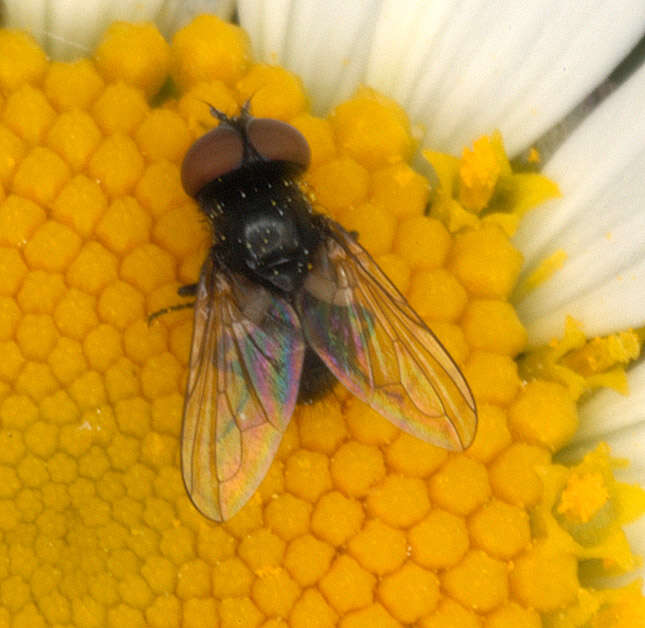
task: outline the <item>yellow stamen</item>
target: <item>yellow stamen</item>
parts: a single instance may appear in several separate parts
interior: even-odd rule
[[[601,473],[572,473],[562,494],[558,508],[558,512],[578,522],[586,523],[602,508],[609,498],[609,494]]]

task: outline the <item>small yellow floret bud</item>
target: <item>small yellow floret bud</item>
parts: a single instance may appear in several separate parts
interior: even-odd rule
[[[14,133],[3,124],[0,127],[0,181],[6,185],[9,181],[12,174],[23,155],[25,151],[25,146],[23,141]]]
[[[297,414],[300,439],[302,446],[308,449],[324,453],[331,454],[347,436],[347,428],[345,424],[345,418],[341,412],[340,404],[334,396],[330,395],[313,404],[299,406]]]
[[[469,514],[488,499],[490,495],[490,489],[486,467],[480,463],[463,455],[457,455],[450,458],[442,468],[432,476],[429,482],[430,497],[433,502],[450,511],[462,515]]]
[[[24,85],[7,97],[2,114],[2,118],[7,127],[31,145],[36,145],[42,140],[47,130],[55,120],[55,113],[42,91],[29,85]]]
[[[409,288],[411,272],[409,266],[406,262],[400,255],[392,253],[388,253],[383,255],[377,256],[376,260],[379,266],[394,285],[402,294],[406,294]]]
[[[533,609],[527,609],[514,602],[510,602],[497,609],[487,617],[486,628],[541,628],[543,624],[539,614]]]
[[[212,15],[200,15],[188,25],[175,33],[172,43],[172,76],[176,82],[184,91],[201,81],[220,80],[230,85],[243,74],[249,62],[250,54],[248,37],[243,30]]]
[[[49,67],[44,83],[44,91],[51,103],[60,111],[65,111],[73,109],[86,109],[96,99],[103,88],[104,83],[91,61],[87,59],[80,59],[70,63],[53,62]]]
[[[492,500],[476,512],[469,521],[469,527],[472,540],[474,544],[484,550],[492,556],[505,560],[509,559],[521,551],[531,541],[528,516],[526,512],[517,506],[513,506],[497,500]]]
[[[350,556],[343,554],[336,559],[330,569],[320,582],[319,587],[321,591],[336,610],[341,613],[345,613],[350,610],[363,607],[372,602],[373,596],[373,589],[376,579],[372,574],[366,571]]]
[[[293,126],[301,132],[307,141],[311,152],[311,160],[310,167],[314,168],[320,164],[329,161],[336,156],[336,147],[331,126],[328,120],[316,117],[308,113],[301,113],[289,121]]]
[[[389,212],[398,217],[420,215],[424,212],[430,193],[430,186],[428,180],[405,162],[383,168],[374,172],[371,178],[371,185],[372,195],[370,199],[373,203],[378,204],[386,208]]]
[[[191,203],[182,205],[165,213],[157,220],[153,230],[153,237],[157,244],[178,258],[183,258],[197,249],[205,236],[203,225],[198,219],[195,206]]]
[[[451,242],[450,235],[442,223],[437,220],[423,216],[415,216],[405,220],[399,224],[393,247],[394,252],[398,253],[413,269],[419,268],[430,269],[442,266],[447,256]]]
[[[250,598],[245,597],[239,598],[229,598],[222,600],[217,615],[219,615],[219,628],[238,628],[244,626],[251,628],[258,627],[264,616]],[[194,624],[195,628],[203,626],[204,619],[201,615],[198,622]],[[217,619],[214,619],[210,625],[217,625]]]
[[[427,477],[443,463],[448,454],[444,449],[434,446],[404,432],[400,432],[398,438],[387,447],[385,454],[388,465],[398,472],[415,477]]]
[[[252,587],[252,596],[259,609],[267,616],[276,616],[287,617],[293,605],[300,594],[300,588],[290,576],[286,570],[282,568],[277,568],[260,575],[255,580]]]
[[[364,608],[347,614],[340,623],[340,628],[361,628],[368,626],[371,628],[399,628],[400,623],[378,602]]]
[[[107,203],[105,196],[99,184],[84,175],[77,175],[68,181],[63,187],[52,205],[52,217],[74,229],[82,236],[87,237],[92,231],[98,219],[105,210]]]
[[[511,435],[507,425],[507,417],[505,411],[501,408],[491,404],[483,403],[479,403],[477,407],[478,413],[478,419],[477,432],[473,443],[466,452],[468,456],[472,457],[484,463],[488,463],[500,452],[511,443]]]
[[[406,624],[411,624],[434,610],[439,600],[439,582],[436,575],[409,561],[399,570],[395,573],[385,577],[379,585],[379,596],[387,609],[398,620]]]
[[[136,184],[140,178],[143,171],[144,161],[133,140],[129,137],[118,132],[104,139],[90,159],[88,170],[90,175],[98,180],[107,194],[112,197],[118,196],[128,193]]]
[[[74,171],[80,171],[86,166],[90,156],[98,145],[101,138],[101,133],[90,115],[85,112],[77,110],[73,110],[60,115],[50,129],[47,135],[47,142],[50,148],[58,153]]]
[[[378,517],[390,525],[402,528],[406,528],[422,519],[428,511],[430,506],[426,484],[419,478],[408,478],[403,476],[389,475],[382,484],[374,488],[370,493],[367,500],[367,507],[369,512]]]
[[[251,101],[251,109],[255,116],[275,118],[287,121],[299,114],[305,109],[307,102],[305,93],[300,78],[288,71],[280,67],[261,64],[253,65],[248,73],[237,82],[236,86],[241,102]]]
[[[451,255],[450,266],[465,287],[475,296],[503,298],[507,298],[514,286],[520,271],[523,259],[521,254],[510,242],[507,236],[498,228],[493,225],[479,229],[467,231],[456,236]]]
[[[157,555],[148,558],[141,568],[141,572],[152,591],[158,594],[170,593],[175,590],[176,576],[176,570],[174,565],[167,559],[161,556]]]
[[[64,270],[76,256],[80,248],[81,240],[79,236],[68,227],[52,220],[44,223],[38,228],[24,249],[25,256],[31,267],[53,272]]]
[[[355,441],[349,441],[340,447],[334,456],[331,463],[331,474],[335,485],[348,495],[359,497],[367,494],[371,486],[382,480],[385,475],[385,469],[382,455],[378,448],[362,444]]]
[[[28,270],[20,254],[16,249],[2,247],[0,250],[0,294],[7,296],[12,296],[17,292]]]
[[[491,486],[495,495],[501,499],[515,505],[526,507],[535,505],[542,495],[543,487],[542,482],[535,469],[537,467],[546,465],[550,463],[550,456],[548,451],[544,448],[522,443],[513,443],[496,459],[490,468],[489,475]]]
[[[205,625],[210,626],[218,626],[218,615],[215,599],[204,599],[194,598],[185,602],[181,617],[181,625],[185,628],[200,628]],[[222,626],[221,622],[219,625]]]
[[[15,30],[3,29],[0,33],[0,85],[3,90],[10,91],[15,90],[22,82],[38,83],[47,70],[47,59],[45,54],[31,36],[24,32]]]
[[[143,93],[140,89],[127,85],[122,82],[118,82],[110,85],[105,89],[94,104],[93,113],[98,124],[105,134],[113,134],[119,132],[129,134],[138,126],[148,110],[148,106]]]
[[[510,575],[512,592],[522,604],[543,612],[553,612],[571,603],[576,597],[579,587],[577,571],[577,561],[575,556],[561,552],[554,552],[546,545],[537,545],[516,560],[513,570]]]
[[[45,222],[46,216],[45,211],[38,205],[29,199],[11,194],[0,205],[0,242],[4,245],[9,245],[17,247],[22,247],[30,240],[37,228]]]
[[[324,598],[316,589],[307,589],[295,604],[289,619],[292,628],[331,628],[337,624],[337,615]],[[316,623],[312,625],[312,618],[315,618]]]
[[[454,628],[457,626],[460,628],[481,628],[481,621],[478,615],[471,611],[466,609],[455,601],[448,597],[444,597],[440,602],[437,610],[433,613],[422,619],[420,624],[421,628]]]
[[[115,281],[107,286],[101,293],[98,302],[98,308],[95,308],[104,322],[111,324],[122,330],[135,321],[142,318],[144,314],[144,301],[141,293],[128,283],[121,281]]]
[[[357,232],[360,244],[371,254],[375,256],[387,253],[391,250],[396,228],[396,221],[392,214],[380,206],[369,203],[362,203],[354,207],[348,208],[340,212],[339,220],[347,230]]]
[[[369,178],[369,174],[365,168],[349,157],[340,157],[327,162],[311,171],[307,179],[315,194],[315,198],[325,211],[335,212],[341,209],[357,205],[367,197]]]
[[[16,331],[16,340],[19,346],[23,356],[27,359],[45,361],[54,347],[57,340],[57,331],[53,320],[51,316],[46,314],[28,314],[23,317]]]
[[[353,98],[337,106],[330,117],[340,150],[348,154],[369,168],[386,166],[409,158],[412,150],[412,142],[408,119],[403,109],[392,100],[368,88],[361,88]]]
[[[513,357],[523,350],[526,344],[527,334],[514,309],[509,303],[497,300],[476,299],[469,302],[463,317],[462,323],[467,340],[472,347]]]
[[[458,565],[448,570],[443,576],[442,583],[449,595],[468,607],[481,612],[489,612],[501,604],[506,598],[508,594],[507,568],[505,563],[494,559],[481,550],[471,550]]]
[[[279,565],[285,552],[285,542],[275,534],[267,529],[263,528],[255,531],[246,536],[240,543],[238,547],[238,554],[246,563],[253,572],[259,572]]]
[[[359,563],[363,567],[373,574],[382,575],[396,570],[405,561],[407,544],[405,535],[402,531],[391,527],[379,519],[372,519],[367,521],[362,530],[348,542],[348,551]]]
[[[293,453],[287,460],[285,466],[285,488],[296,496],[313,503],[323,494],[331,488],[332,483],[329,471],[329,459],[322,454],[301,449]]]
[[[375,411],[364,402],[355,397],[351,397],[344,406],[344,416],[348,428],[352,435],[356,440],[369,445],[383,445],[393,441],[400,431],[394,424]]]
[[[427,516],[410,530],[409,539],[411,550],[411,554],[415,561],[424,566],[433,569],[441,569],[454,565],[462,558],[469,546],[468,532],[463,518],[441,509],[433,508]]]
[[[176,112],[166,109],[155,109],[147,116],[137,130],[135,138],[142,154],[149,160],[166,160],[180,162],[193,139],[184,120]]]
[[[469,357],[463,372],[477,400],[503,405],[508,405],[515,397],[521,384],[516,362],[506,355],[484,351],[473,351]]]
[[[316,535],[335,546],[341,545],[357,533],[363,523],[364,513],[361,504],[357,501],[346,497],[336,491],[331,491],[322,497],[317,503],[312,515],[311,528]]]
[[[574,434],[578,426],[578,417],[575,404],[566,387],[554,382],[535,380],[526,385],[516,400],[509,409],[509,426],[516,435],[523,440],[543,445],[552,451],[556,451],[565,445]]]
[[[54,198],[68,180],[71,174],[68,165],[52,150],[42,147],[37,147],[28,153],[16,170],[13,182],[13,189],[16,194],[28,198],[41,205],[46,206],[53,202]]]
[[[437,268],[430,270],[422,270],[415,273],[412,277],[408,297],[410,303],[415,310],[425,321],[456,321],[462,313],[467,303],[467,293],[452,273],[442,268]]]
[[[175,279],[175,269],[176,263],[171,254],[157,245],[144,243],[136,248],[123,258],[120,271],[121,277],[146,294],[161,286],[167,285]]]
[[[288,546],[284,560],[284,565],[295,580],[302,586],[309,586],[315,584],[328,570],[334,555],[334,548],[310,534],[306,534],[293,540]]]
[[[270,501],[265,510],[265,521],[268,527],[279,535],[282,539],[287,540],[291,539],[306,533],[308,529],[312,508],[311,504],[288,493],[283,493]]]
[[[150,97],[157,93],[166,79],[170,66],[170,47],[154,25],[147,23],[132,24],[123,22],[115,22],[106,31],[95,52],[95,58],[98,69],[108,81],[121,80],[130,85],[140,88]]]

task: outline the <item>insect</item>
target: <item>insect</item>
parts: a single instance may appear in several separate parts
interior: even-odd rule
[[[467,382],[448,353],[356,239],[339,224],[313,210],[297,179],[309,164],[310,152],[305,138],[293,127],[281,121],[252,117],[246,104],[237,117],[229,117],[208,105],[221,124],[194,142],[182,164],[182,183],[187,193],[195,198],[212,229],[213,242],[196,283],[179,289],[180,294],[194,297],[194,324],[183,418],[181,453],[183,480],[193,503],[206,517],[219,522],[230,518],[248,501],[267,472],[295,407],[306,356],[313,353],[342,384],[394,424],[426,441],[454,451],[467,447],[474,437],[477,419],[475,403]]]

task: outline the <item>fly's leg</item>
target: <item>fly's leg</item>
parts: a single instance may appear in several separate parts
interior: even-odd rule
[[[167,307],[152,313],[148,317],[148,324],[150,324],[157,318],[168,313],[194,307],[195,303],[193,300],[192,302],[179,304]],[[198,283],[194,283],[192,284],[187,284],[179,287],[177,292],[179,296],[193,297],[196,296]]]

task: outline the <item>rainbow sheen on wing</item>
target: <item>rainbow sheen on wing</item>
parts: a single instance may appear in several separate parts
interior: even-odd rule
[[[445,349],[367,253],[341,226],[329,222],[329,236],[318,252],[297,303],[306,340],[340,381],[352,392],[402,429],[428,442],[451,450],[460,450],[468,446],[474,438],[477,422],[474,398],[463,376]]]
[[[232,276],[219,271],[213,258],[208,256],[200,276],[195,306],[195,318],[182,435],[182,471],[185,484],[194,504],[205,516],[218,521],[228,519],[247,502],[267,472],[296,403],[304,353],[304,341],[298,317],[292,307],[283,299],[273,296],[264,288],[238,275]]]

